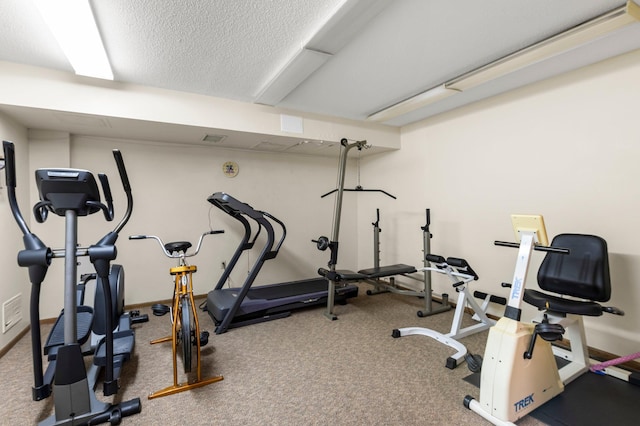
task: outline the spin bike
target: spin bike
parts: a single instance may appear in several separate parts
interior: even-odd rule
[[[53,394],[54,414],[39,424],[44,425],[71,425],[109,423],[118,425],[123,417],[139,413],[142,406],[138,398],[112,405],[98,400],[94,390],[100,370],[104,370],[103,394],[107,396],[117,394],[119,387],[118,378],[120,364],[130,358],[134,345],[134,332],[130,329],[114,332],[114,314],[118,309],[112,301],[113,288],[110,284],[110,273],[120,274],[122,269],[110,264],[117,254],[115,243],[120,232],[131,216],[133,205],[131,189],[122,157],[118,150],[113,153],[127,198],[127,211],[116,228],[91,247],[79,247],[77,243],[78,218],[102,211],[106,221],[114,220],[114,210],[108,178],[103,174],[98,174],[106,204],[102,202],[96,179],[92,173],[86,170],[65,168],[36,170],[35,176],[40,199],[33,208],[36,221],[43,224],[50,213],[65,217],[65,247],[61,249],[48,248],[28,227],[20,211],[16,197],[15,149],[13,143],[4,141],[3,146],[6,162],[7,194],[12,213],[23,235],[25,249],[18,253],[18,265],[28,268],[31,285],[30,317],[34,382],[32,394],[34,400],[42,400]],[[65,262],[64,297],[64,314],[60,319],[62,339],[60,343],[48,346],[49,368],[44,376],[42,365],[39,304],[41,286],[51,261],[56,258],[63,258]],[[98,289],[103,292],[103,304],[94,306],[104,311],[97,316],[104,317],[104,336],[95,350],[89,372],[85,368],[83,344],[89,339],[94,317],[93,311],[89,307],[77,306],[78,296],[75,282],[77,271],[77,259],[81,256],[88,256],[96,269]]]
[[[170,242],[165,244],[159,237],[150,235],[139,235],[129,236],[130,240],[145,239],[153,239],[158,242],[163,252],[167,257],[178,260],[178,266],[170,268],[170,274],[175,277],[172,310],[172,332],[170,336],[161,338],[151,341],[151,345],[166,342],[172,342],[173,368],[173,385],[148,395],[149,399],[165,396],[200,387],[223,380],[223,376],[214,376],[206,379],[201,378],[201,357],[200,348],[208,342],[208,333],[204,332],[201,334],[193,295],[192,274],[197,272],[197,266],[188,264],[185,258],[194,256],[199,253],[204,237],[213,234],[222,234],[224,230],[213,230],[203,233],[200,237],[196,249],[193,253],[187,254],[187,250],[192,247],[192,243],[185,241]],[[197,376],[196,380],[179,384],[178,379],[177,364],[178,346],[181,351],[184,373],[190,373],[192,369],[192,347],[196,345],[196,368]]]

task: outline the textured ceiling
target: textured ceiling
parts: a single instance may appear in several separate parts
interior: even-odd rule
[[[117,81],[194,93],[255,103],[263,89],[304,48],[323,51],[328,59],[275,105],[283,108],[363,121],[368,115],[625,4],[625,0],[457,0],[136,0],[91,0],[91,4]],[[0,5],[0,60],[74,72],[49,33],[31,0],[1,0]],[[392,120],[386,124],[400,126],[506,89],[498,87],[492,92],[478,90],[475,94],[442,103],[443,107],[432,107]],[[332,45],[322,44],[326,37],[341,33],[341,41]],[[601,47],[601,58],[622,52],[612,47]],[[532,81],[511,79],[507,89]],[[582,56],[574,58],[576,66],[588,63]],[[635,42],[627,50],[640,47],[640,36]]]

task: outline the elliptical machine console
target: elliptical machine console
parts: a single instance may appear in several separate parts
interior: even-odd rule
[[[33,208],[36,219],[40,224],[46,220],[47,212],[50,211],[60,216],[64,216],[67,210],[74,210],[77,216],[86,216],[106,207],[102,204],[99,190],[93,174],[87,170],[67,169],[40,169],[35,172],[36,182],[41,201]],[[113,209],[112,200],[107,198],[108,210],[105,218],[110,222],[113,218]],[[108,182],[105,177],[101,182],[103,191],[108,190]]]
[[[40,197],[33,210],[36,221],[43,224],[49,212],[65,217],[65,248],[53,249],[45,245],[28,227],[19,209],[16,198],[15,149],[13,143],[4,141],[3,148],[5,156],[8,199],[14,217],[23,235],[25,249],[18,253],[18,265],[29,268],[29,277],[32,285],[30,305],[30,316],[34,377],[33,400],[41,400],[53,393],[54,414],[39,424],[44,425],[64,425],[109,423],[119,424],[122,418],[142,411],[139,397],[113,405],[97,400],[94,389],[100,370],[104,368],[104,396],[112,395],[118,392],[118,376],[121,363],[130,357],[134,344],[134,333],[131,329],[114,332],[114,327],[106,325],[104,339],[95,350],[93,363],[88,372],[85,368],[82,344],[86,341],[93,322],[93,312],[78,308],[76,291],[77,257],[88,256],[96,269],[98,288],[103,294],[104,324],[114,324],[114,312],[109,277],[112,262],[116,257],[117,251],[115,245],[119,233],[131,216],[133,205],[131,189],[122,157],[118,150],[113,152],[127,199],[127,209],[120,223],[95,244],[88,247],[77,247],[77,218],[102,211],[106,221],[112,221],[114,217],[113,202],[108,180],[105,174],[98,175],[106,202],[102,202],[97,183],[91,171],[76,169],[40,169],[36,171],[36,181]],[[48,353],[50,362],[47,372],[43,374],[41,345],[39,304],[40,288],[53,258],[65,258],[64,303],[64,314],[59,321],[63,326],[63,342],[51,346]]]

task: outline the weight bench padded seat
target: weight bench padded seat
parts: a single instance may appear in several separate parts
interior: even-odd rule
[[[358,281],[367,279],[367,275],[360,274],[350,270],[339,270],[331,271],[325,268],[318,268],[318,274],[330,280],[335,280],[333,281],[339,282]]]
[[[334,276],[336,282],[361,281],[369,279],[374,279],[416,272],[416,268],[412,266],[403,264],[397,264],[375,268],[364,269],[357,272],[342,269],[333,271],[333,273],[329,270],[321,267],[318,271],[319,275],[326,277],[324,278],[332,279],[332,275]]]
[[[359,274],[366,275],[367,278],[371,279],[376,278],[380,278],[397,275],[413,273],[417,272],[416,268],[412,266],[404,264],[393,264],[395,265],[381,266],[383,267],[364,269],[358,271]]]

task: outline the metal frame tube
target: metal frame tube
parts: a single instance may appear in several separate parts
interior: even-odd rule
[[[341,153],[338,177],[338,188],[334,211],[332,237],[331,242],[337,251],[338,247],[338,243],[341,215],[344,186],[344,182],[346,174],[346,167],[348,152],[353,148],[361,149],[366,145],[366,141],[357,141],[349,144],[347,139],[342,139],[341,144],[343,148]],[[337,316],[333,312],[335,300],[335,294],[336,282],[329,279],[327,301],[327,309],[324,315],[332,320],[336,320]],[[335,272],[336,262],[330,262],[329,269]],[[331,257],[337,260],[337,255]]]
[[[77,272],[77,259],[76,255],[77,237],[77,215],[75,211],[68,209],[65,213],[66,238],[65,236],[65,271],[64,294],[64,341],[66,345],[76,343],[77,334],[76,311],[76,298],[75,283]]]

